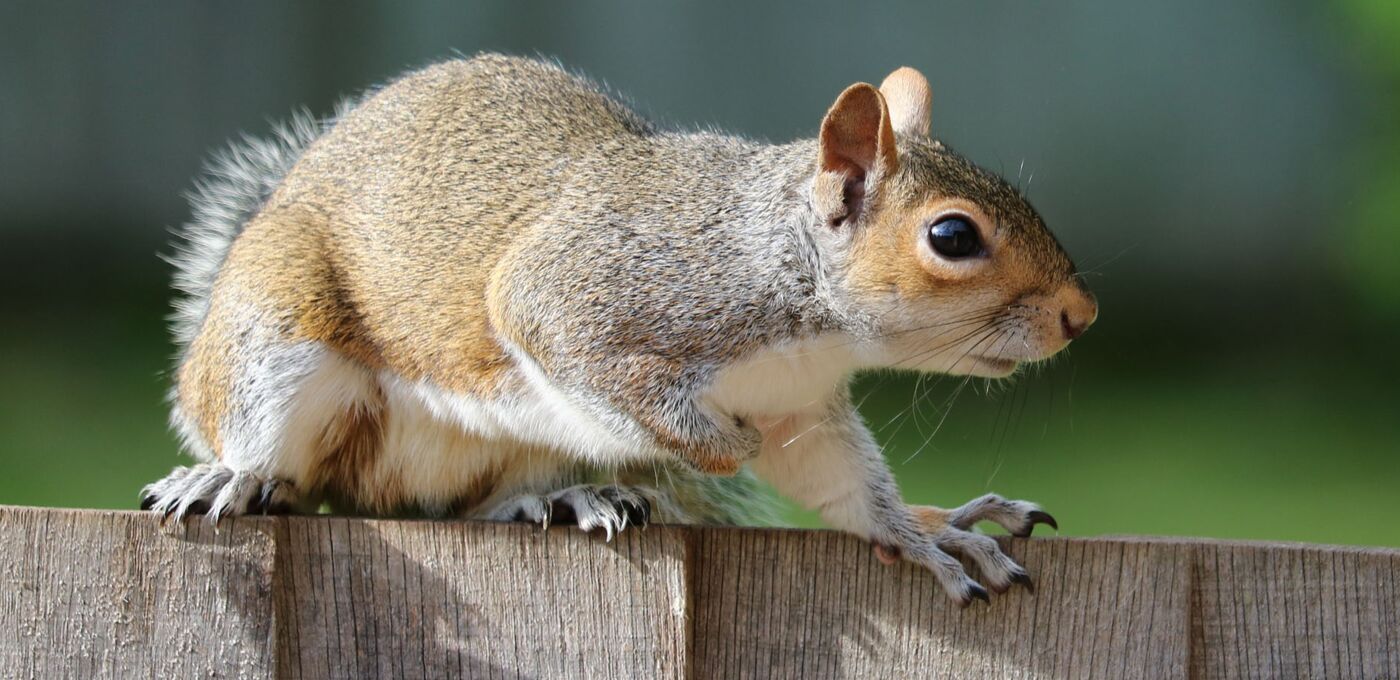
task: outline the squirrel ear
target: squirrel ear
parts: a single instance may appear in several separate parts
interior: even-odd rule
[[[930,133],[931,113],[931,90],[925,76],[917,70],[906,66],[893,71],[881,84],[880,89],[888,104],[895,131],[906,135],[927,137]]]
[[[844,90],[823,119],[820,132],[820,169],[817,188],[819,193],[828,195],[819,197],[822,209],[834,225],[855,218],[861,210],[868,184],[898,170],[898,159],[890,116],[884,98],[876,88],[866,83],[857,83]],[[834,180],[839,180],[838,186],[829,186]]]

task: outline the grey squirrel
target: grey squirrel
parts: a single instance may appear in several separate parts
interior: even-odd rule
[[[878,447],[850,400],[848,382],[857,370],[880,367],[998,378],[1057,352],[1095,321],[1098,305],[1037,213],[1014,188],[929,138],[931,94],[925,77],[909,67],[894,71],[879,88],[859,82],[843,91],[821,121],[819,137],[774,146],[716,133],[658,129],[589,81],[542,61],[489,54],[431,65],[367,94],[323,122],[299,115],[272,139],[233,146],[193,197],[194,217],[174,258],[180,290],[173,327],[180,352],[170,394],[172,426],[199,463],[145,487],[142,506],[169,515],[313,511],[325,502],[338,511],[574,523],[609,534],[644,522],[751,523],[768,511],[755,475],[841,529],[872,542],[881,560],[907,559],[931,569],[951,597],[962,605],[988,594],[950,553],[965,554],[998,593],[1030,577],[972,524],[987,519],[1020,536],[1053,519],[1031,503],[988,495],[952,510],[905,504]]]

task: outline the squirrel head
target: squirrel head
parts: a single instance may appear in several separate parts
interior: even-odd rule
[[[1004,180],[980,168],[929,137],[931,93],[925,76],[906,66],[891,73],[879,88],[860,82],[843,91],[824,118],[820,129],[818,167],[810,199],[828,243],[837,242],[848,303],[868,316],[890,367],[992,377],[1011,375],[1019,364],[1049,358],[1086,330],[1097,319],[1098,305],[1065,252],[1024,196]]]

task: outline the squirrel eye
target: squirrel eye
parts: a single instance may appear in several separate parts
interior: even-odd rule
[[[949,259],[961,259],[979,255],[984,252],[977,230],[966,218],[951,216],[930,225],[928,237],[931,247],[940,255]]]

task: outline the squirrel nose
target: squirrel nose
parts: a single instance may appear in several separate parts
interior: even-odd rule
[[[1098,314],[1098,306],[1096,300],[1092,294],[1085,290],[1078,289],[1069,294],[1060,316],[1062,330],[1067,340],[1073,340],[1081,336],[1096,319]]]

